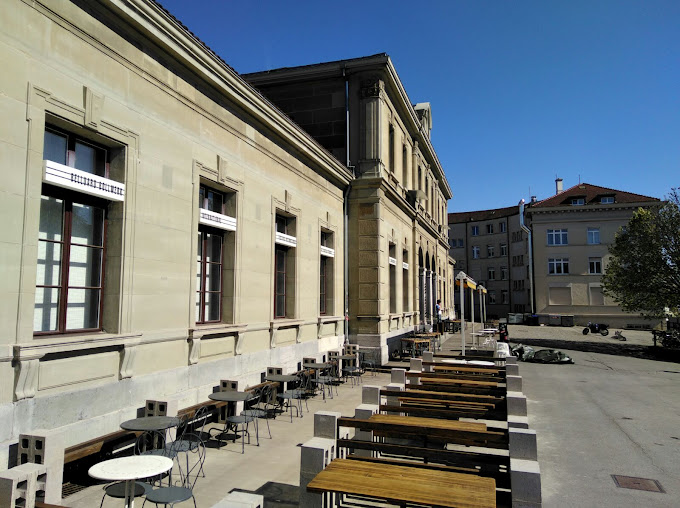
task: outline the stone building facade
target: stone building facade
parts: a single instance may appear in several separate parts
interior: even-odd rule
[[[527,218],[531,225],[533,236],[533,244],[536,302],[537,314],[573,315],[576,324],[585,325],[588,321],[601,322],[617,327],[645,324],[638,314],[625,313],[610,297],[603,294],[601,279],[609,258],[608,246],[613,243],[617,232],[627,224],[634,211],[641,207],[660,206],[660,199],[585,183],[579,184],[562,191],[562,179],[557,179],[556,195],[533,204],[526,209]]]
[[[420,326],[431,327],[435,301],[441,298],[445,316],[452,311],[453,260],[448,255],[447,200],[453,195],[431,142],[432,114],[429,103],[412,105],[388,55],[380,54],[368,57],[247,74],[243,77],[353,170],[355,178],[350,185],[348,201],[348,292],[349,340],[363,346],[380,348],[383,362],[399,344],[398,338]]]
[[[146,399],[174,400],[180,409],[205,400],[222,379],[239,380],[242,386],[258,384],[268,365],[295,371],[304,356],[321,358],[344,343],[345,200],[353,174],[314,139],[258,93],[157,3],[149,0],[109,0],[85,3],[8,0],[0,3],[0,53],[5,67],[0,80],[1,215],[0,340],[0,462],[7,464],[18,435],[38,429],[63,430],[65,447],[119,430],[119,422],[136,416]],[[368,205],[355,211],[367,220],[361,227],[362,245],[374,245],[375,269],[383,238],[391,237],[402,247],[402,237],[412,235],[411,224],[385,230]],[[379,185],[365,192],[374,197],[387,191]],[[362,293],[378,307],[378,294]],[[377,278],[374,270],[360,276]],[[409,259],[416,256],[409,244]]]
[[[530,293],[529,262],[527,236],[521,225],[520,219],[522,210],[520,206],[512,206],[496,209],[454,213],[448,213],[450,255],[456,260],[455,272],[463,271],[487,289],[486,301],[487,319],[505,318],[510,313],[519,313],[530,312]],[[471,305],[469,291],[465,291],[465,313],[469,318]],[[459,292],[457,290],[454,299],[459,309]],[[475,297],[475,307],[479,308],[479,299]],[[477,321],[480,311],[476,311]]]

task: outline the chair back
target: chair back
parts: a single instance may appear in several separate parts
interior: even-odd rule
[[[166,450],[166,442],[165,433],[153,430],[154,431],[146,431],[138,436],[135,442],[134,455],[140,455],[151,452],[153,450]]]
[[[196,433],[185,433],[184,439],[193,443],[194,446],[177,450],[178,460],[180,467],[180,486],[193,490],[197,480],[202,470],[206,455],[205,443],[200,435]]]

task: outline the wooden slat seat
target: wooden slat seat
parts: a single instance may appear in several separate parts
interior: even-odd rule
[[[407,502],[418,503],[434,507],[487,508],[496,506],[495,481],[491,478],[485,478],[474,475],[467,475],[458,473],[344,459],[335,459],[308,484],[307,489],[312,492],[336,492],[348,494],[362,495],[399,503]]]

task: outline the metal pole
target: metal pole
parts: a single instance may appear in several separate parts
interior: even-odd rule
[[[474,291],[471,287],[470,289],[471,297],[471,320],[472,332],[470,333],[474,334],[475,332],[475,323],[474,302]],[[471,341],[473,345],[474,343],[474,335],[471,335]]]
[[[486,320],[485,317],[483,309],[483,300],[482,302],[483,289],[480,287],[478,287],[479,297],[480,311],[480,315],[482,318],[482,327],[480,328],[484,329],[485,328],[484,324]]]

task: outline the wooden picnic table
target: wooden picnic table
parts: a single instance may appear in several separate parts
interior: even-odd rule
[[[416,357],[418,352],[422,354],[422,350],[429,350],[432,341],[428,338],[404,337],[400,339],[401,345],[400,358],[404,356],[405,345],[407,346],[410,344],[411,357]]]
[[[344,459],[335,459],[306,486],[309,492],[333,492],[367,496],[397,503],[412,502],[434,507],[485,508],[496,506],[496,487],[494,479],[460,473]]]
[[[453,420],[442,420],[434,418],[427,418],[397,415],[387,414],[374,414],[369,419],[370,422],[382,424],[396,425],[420,429],[420,432],[429,434],[433,432],[442,431],[485,432],[487,428],[486,424],[475,422],[468,422]]]
[[[458,385],[474,388],[498,388],[499,383],[491,381],[478,381],[462,379],[457,379],[437,377],[433,377],[415,376],[421,378],[421,383],[424,384]]]

